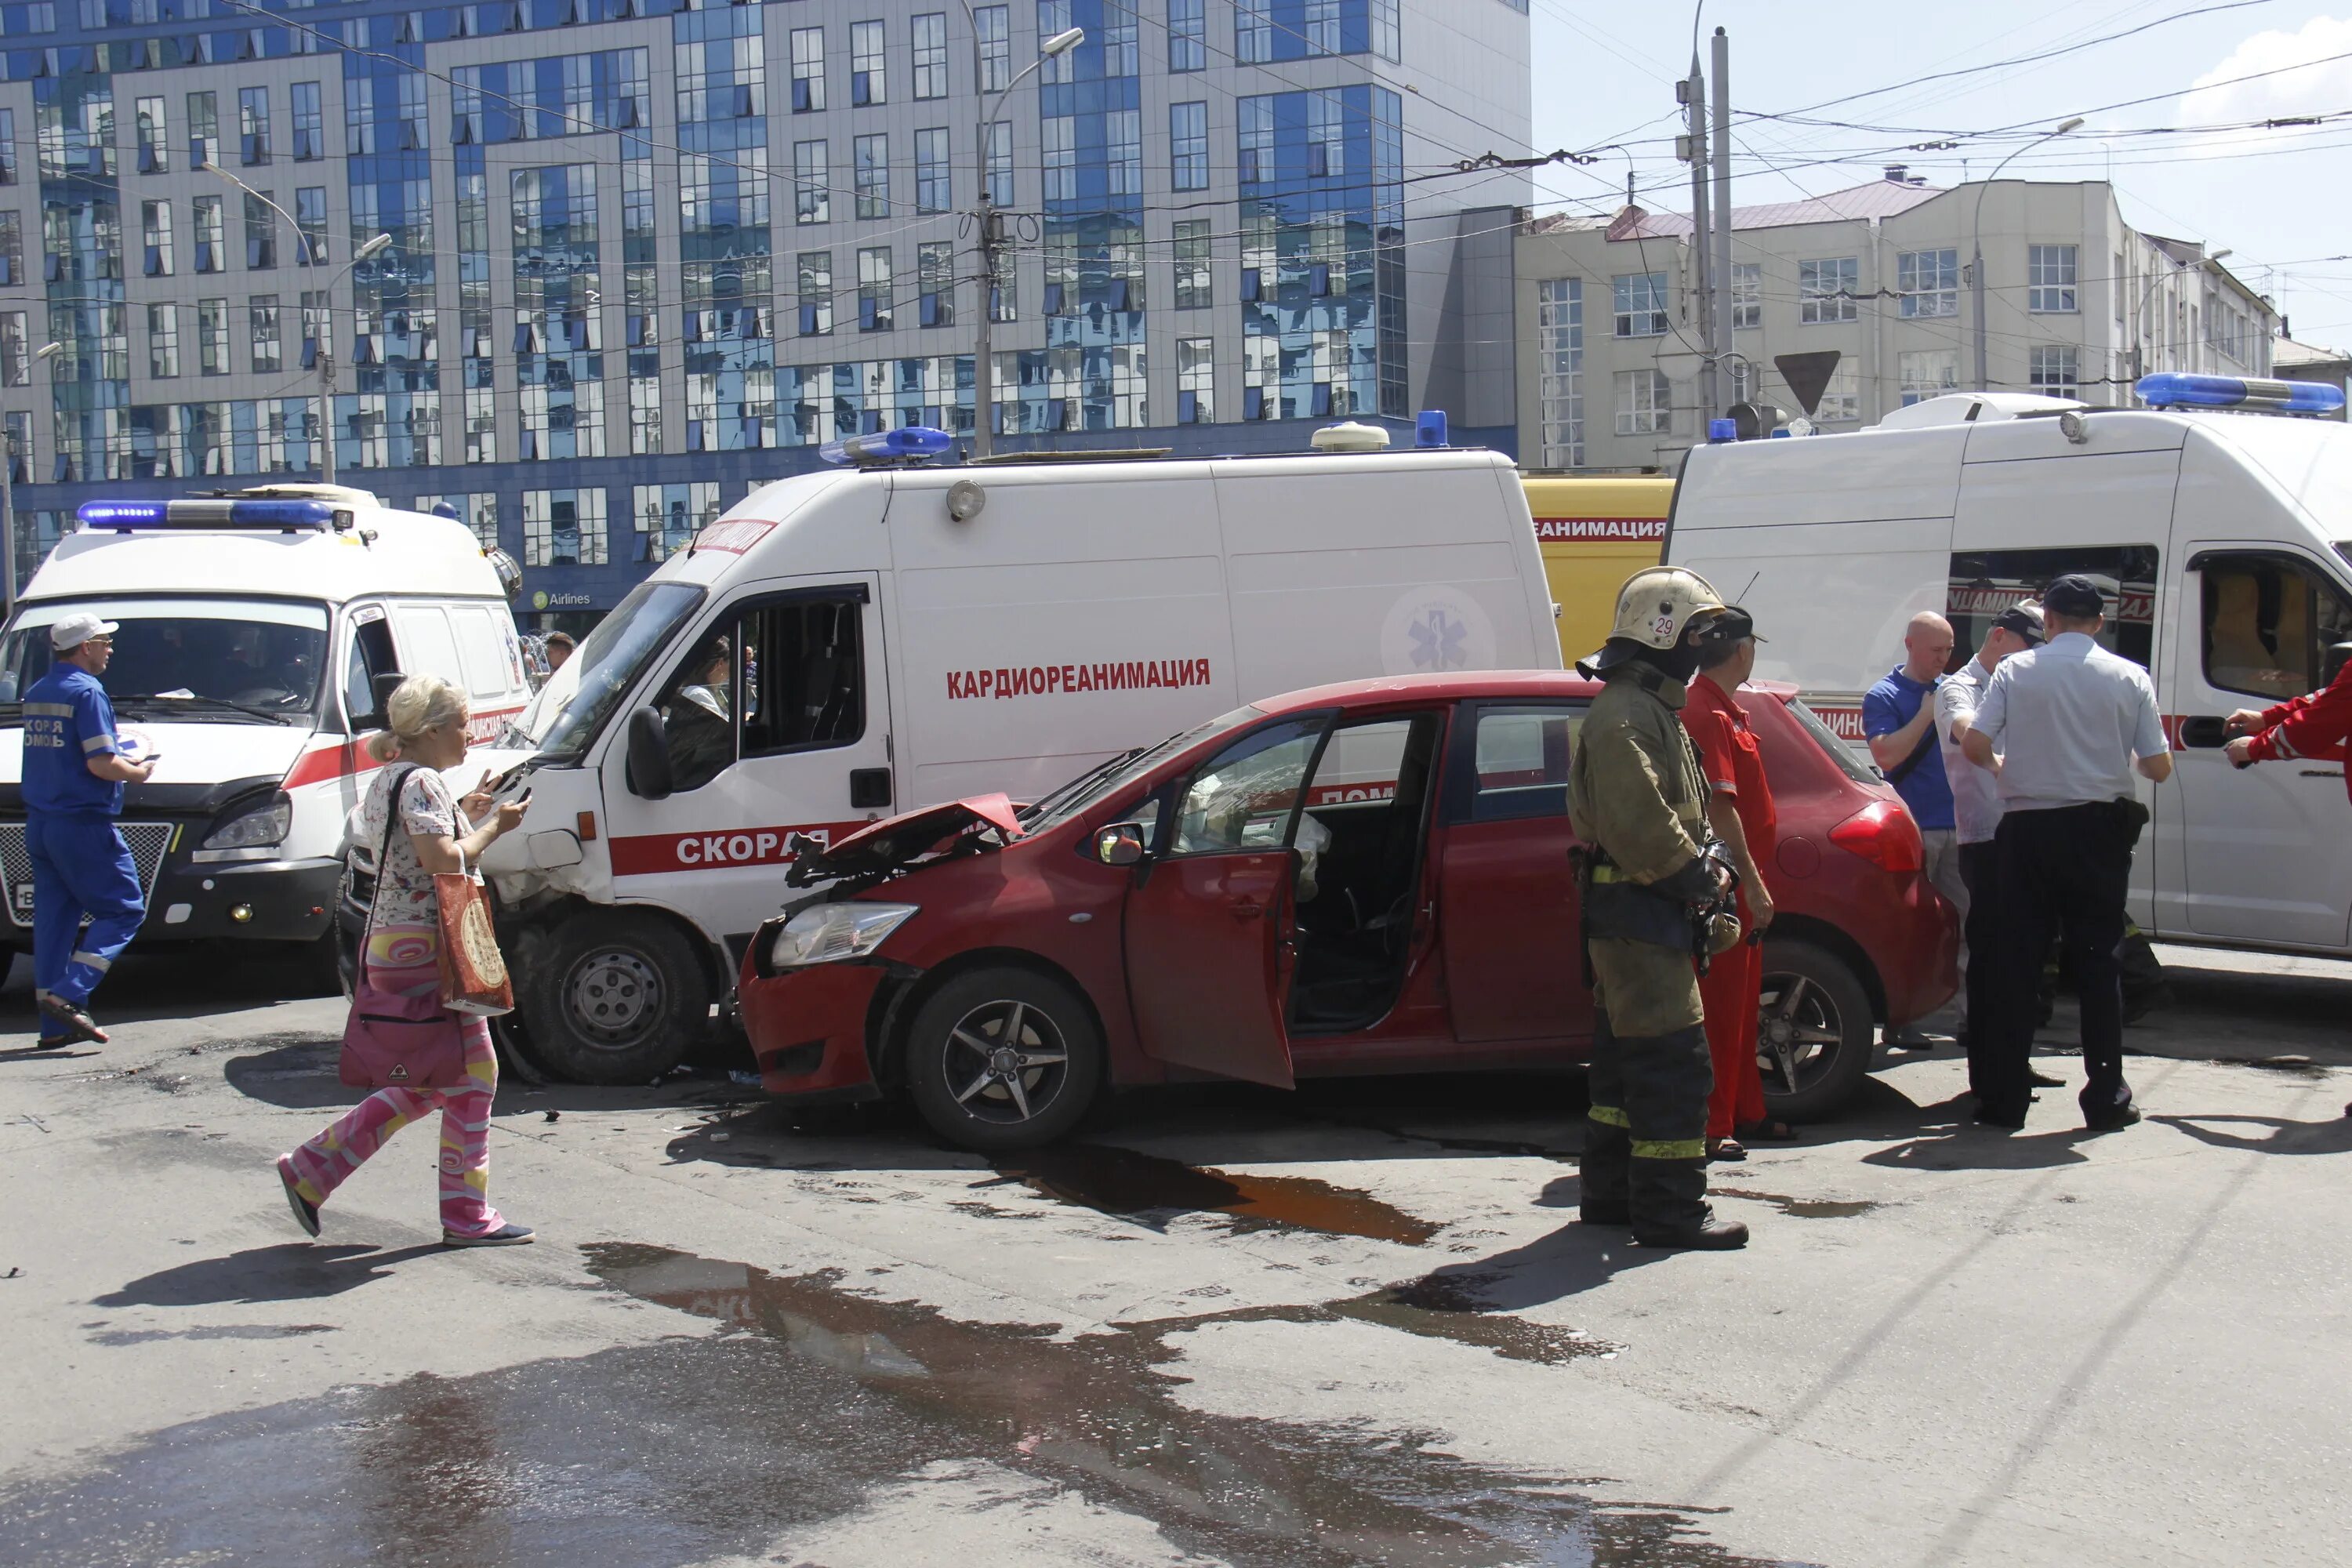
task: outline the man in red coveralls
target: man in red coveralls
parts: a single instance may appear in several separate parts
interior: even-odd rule
[[[1761,953],[1757,942],[1774,917],[1774,907],[1759,868],[1775,846],[1776,815],[1758,742],[1735,691],[1753,672],[1758,638],[1749,634],[1703,644],[1699,671],[1688,687],[1682,721],[1696,744],[1715,802],[1709,816],[1740,874],[1738,913],[1748,939],[1713,959],[1699,985],[1715,1076],[1706,1135],[1708,1157],[1733,1162],[1746,1158],[1740,1138],[1784,1140],[1793,1135],[1788,1124],[1768,1119],[1761,1089],[1758,1052]],[[1726,616],[1746,615],[1735,607]]]
[[[2229,717],[2226,727],[2234,737],[2227,743],[2226,753],[2233,765],[2242,769],[2262,762],[2290,760],[2345,761],[2352,730],[2352,662],[2348,662],[2325,689],[2261,710],[2241,709]],[[2347,769],[2347,794],[2352,795],[2352,769]],[[2346,1105],[2346,1115],[2352,1118],[2352,1104]]]

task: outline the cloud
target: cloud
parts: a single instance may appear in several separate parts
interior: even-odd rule
[[[2296,32],[2265,31],[2244,39],[2228,58],[2200,77],[2180,99],[2179,121],[2186,124],[2230,123],[2283,116],[2335,110],[2352,106],[2352,58],[2297,69],[2285,68],[2352,52],[2352,17],[2339,18],[2316,16]]]

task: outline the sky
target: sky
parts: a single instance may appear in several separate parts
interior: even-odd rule
[[[1977,0],[1967,5],[1902,5],[1881,0],[1697,0],[1706,32],[1723,26],[1731,41],[1735,205],[1797,199],[1882,177],[1883,165],[1898,161],[1938,186],[1985,174],[2011,153],[2010,176],[2112,180],[2126,221],[2145,230],[2232,249],[2227,267],[2281,304],[2297,340],[2352,349],[2352,3],[2287,0]],[[1591,154],[1597,161],[1536,171],[1538,210],[1612,210],[1622,203],[1629,168],[1645,207],[1687,211],[1688,170],[1674,159],[1674,80],[1686,73],[1692,47],[1692,1],[1532,0],[1535,149]],[[2249,121],[2317,113],[2341,116],[2318,127],[2245,128]],[[2033,146],[2031,140],[2079,114],[2083,128]]]

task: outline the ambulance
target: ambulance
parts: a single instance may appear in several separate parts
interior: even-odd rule
[[[1954,394],[1917,403],[1858,433],[1712,444],[1692,449],[1681,476],[1664,558],[1696,570],[1753,612],[1762,637],[1757,676],[1798,683],[1807,702],[1859,748],[1861,694],[1901,660],[1904,627],[1917,611],[1941,611],[1955,626],[1955,668],[1979,647],[1993,616],[2067,572],[2100,580],[2112,605],[2102,642],[2150,669],[2178,758],[2170,781],[2137,786],[2154,818],[2136,854],[2129,910],[2139,927],[2168,941],[2302,952],[2352,954],[2352,841],[2341,755],[2232,770],[2222,752],[2224,719],[2323,687],[2352,654],[2352,429],[2332,419],[2293,417],[2342,407],[2342,391],[2320,384],[2168,374],[2137,384],[2144,409],[2091,407],[2068,400],[2005,393]]]
[[[1596,651],[1606,639],[1613,621],[1615,596],[1626,579],[1641,569],[1658,564],[1675,485],[1672,477],[1654,475],[1595,475],[1530,471],[1522,476],[1552,597],[1559,607],[1557,626],[1563,659],[1570,664]]]
[[[796,836],[816,841],[921,805],[996,792],[1033,799],[1088,769],[1269,694],[1346,678],[1561,665],[1527,498],[1507,457],[1461,448],[1335,451],[1211,459],[1101,458],[1064,453],[955,468],[922,460],[950,445],[942,432],[904,428],[827,448],[840,466],[759,488],[666,561],[596,627],[541,691],[522,728],[539,748],[511,788],[532,792],[524,826],[485,855],[519,986],[520,1022],[507,1036],[541,1071],[578,1081],[645,1082],[676,1063],[732,988],[745,942],[782,902]]]
[[[30,952],[33,908],[21,790],[21,696],[50,666],[49,629],[65,616],[88,611],[120,625],[104,682],[133,754],[161,759],[150,783],[126,785],[121,827],[148,900],[148,915],[133,951],[172,942],[222,942],[245,956],[300,956],[330,984],[340,959],[334,927],[348,816],[374,766],[358,739],[378,726],[378,681],[409,672],[441,674],[470,693],[474,740],[496,741],[530,698],[508,594],[520,575],[455,519],[390,509],[370,492],[340,487],[288,483],[203,499],[91,501],[28,583],[0,642],[0,871],[7,903],[6,940],[15,952]],[[469,787],[480,778],[480,761],[451,776]]]

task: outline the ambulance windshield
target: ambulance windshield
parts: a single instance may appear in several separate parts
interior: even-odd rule
[[[636,685],[647,663],[661,653],[681,625],[694,614],[706,595],[702,586],[676,582],[649,581],[639,584],[582,644],[569,663],[579,665],[577,694],[547,725],[540,748],[542,757],[577,757],[593,740],[623,697]]]
[[[26,604],[0,648],[0,704],[15,704],[51,667],[51,627],[67,615],[87,612],[116,624],[110,660],[101,679],[116,709],[125,719],[199,722],[268,722],[310,728],[320,707],[329,618],[324,605],[256,600],[173,598],[121,598],[97,600],[46,600]]]
[[[1247,705],[1150,746],[1115,755],[1022,810],[1021,818],[1024,830],[1032,835],[1044,831],[1093,805],[1197,742],[1263,716],[1263,710]]]

